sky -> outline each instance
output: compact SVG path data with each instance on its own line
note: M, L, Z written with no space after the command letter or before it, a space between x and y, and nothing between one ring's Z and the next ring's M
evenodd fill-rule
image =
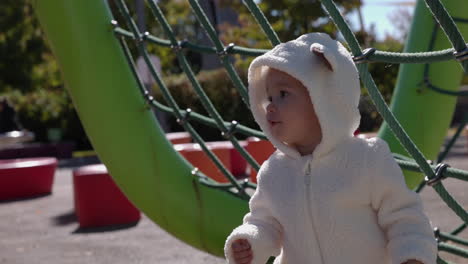
M414 8L411 4L416 2L416 0L406 0L408 1L400 0L363 0L363 6L362 8L363 18L366 29L369 29L371 24L374 23L376 28L377 37L380 39L384 38L386 33L392 34L396 31L395 27L391 23L389 16L392 12L398 11L399 8L405 8L411 10L411 15ZM353 28L356 30L359 23L357 12L350 15L349 19L353 25Z

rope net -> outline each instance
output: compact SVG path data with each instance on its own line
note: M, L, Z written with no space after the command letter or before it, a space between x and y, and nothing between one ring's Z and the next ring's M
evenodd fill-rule
M246 107L249 107L247 89L235 69L230 59L231 55L258 56L268 51L263 49L254 49L233 44L224 45L197 0L188 0L191 7L198 21L205 30L213 45L208 47L187 41L178 40L156 1L149 0L148 5L157 22L161 25L168 39L164 39L139 30L123 0L114 0L127 28L123 28L115 19L111 22L115 35L119 39L142 93L149 106L174 116L179 124L187 131L224 175L230 183L219 183L210 179L195 168L192 173L202 184L228 192L247 201L250 197L246 190L256 188L255 184L247 180L237 180L214 153L209 149L200 135L192 126L190 122L199 122L205 125L219 129L224 138L230 141L236 149L253 169L258 171L260 166L256 161L239 143L236 134L267 139L262 132L243 125L234 120L226 122L215 108L198 81L183 51L188 50L203 53L217 54L222 65L226 70ZM468 221L468 213L445 189L442 180L446 178L452 178L468 181L468 171L448 167L443 161L468 121L468 114L464 118L453 137L439 155L435 164L429 163L416 146L387 106L368 69L368 62L396 63L424 63L425 67L423 84L438 93L455 96L468 96L468 91L453 92L444 90L433 85L429 79L429 63L453 60L458 60L465 72L468 72L468 48L454 21L468 23L466 19L452 18L439 0L425 0L437 23L433 30L433 39L437 31L442 29L454 48L429 52L403 53L388 52L372 49L362 50L355 36L332 0L322 0L321 4L342 34L350 49L359 72L361 79L377 109L400 142L413 159L394 153L395 160L403 170L422 172L427 176L414 191L420 192L425 186L431 186L464 223L448 233L435 229L439 251L444 251L464 258L468 257L468 250L459 246L468 246L468 241L456 236L466 228ZM209 117L189 109L181 109L152 63L146 46L148 43L173 50L183 71L188 78ZM157 101L141 82L135 69L134 62L126 41L133 41L161 92L167 105ZM243 2L254 17L273 47L281 42L262 12L253 0L244 0ZM438 263L449 263L439 256ZM428 50L432 50L433 40Z

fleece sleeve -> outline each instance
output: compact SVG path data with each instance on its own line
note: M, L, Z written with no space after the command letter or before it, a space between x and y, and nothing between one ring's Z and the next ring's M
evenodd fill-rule
M437 255L437 245L429 220L423 210L422 202L418 194L411 190L407 187L401 170L394 158L386 142L378 138L370 158L374 164L369 164L373 168L370 181L371 185L371 202L372 206L377 213L379 224L386 234L388 241L387 247L393 264L400 264L411 259L417 260L425 264L435 264Z
M246 214L243 220L243 224L235 229L233 231L226 240L224 249L226 258L229 263L235 263L233 257L231 246L232 242L238 239L247 239L251 246L253 257L252 264L265 264L270 256L275 256L279 255L281 247L282 228L278 221L271 215L271 208L265 193L262 189L261 181L260 179L256 190L249 203L250 212Z

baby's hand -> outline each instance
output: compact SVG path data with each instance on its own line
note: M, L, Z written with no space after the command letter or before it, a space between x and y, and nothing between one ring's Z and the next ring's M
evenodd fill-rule
M236 240L232 243L231 248L233 251L233 255L236 264L250 264L253 258L253 256L250 243L245 239L240 239Z

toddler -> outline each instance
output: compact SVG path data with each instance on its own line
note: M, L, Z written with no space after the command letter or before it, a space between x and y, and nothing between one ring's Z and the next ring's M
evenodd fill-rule
M401 170L395 162L386 142L378 138L364 139L353 137L353 132L357 129L360 119L358 108L360 86L357 70L349 53L341 44L322 33L311 33L277 46L251 63L248 74L250 103L252 112L256 121L277 150L262 165L258 174L258 186L249 203L250 211L244 218L243 224L235 229L226 240L225 253L228 263L240 263L265 264L270 256L277 256L274 263L311 264L392 264L413 263L436 264L437 246L428 218L424 214L421 201L418 195L407 188Z

